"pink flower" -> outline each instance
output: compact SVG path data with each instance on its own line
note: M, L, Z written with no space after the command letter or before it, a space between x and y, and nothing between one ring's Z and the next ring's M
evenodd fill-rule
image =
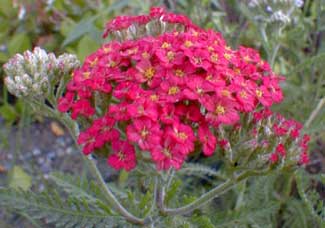
M113 142L112 143L112 148L113 152L114 153L109 156L107 161L110 166L117 170L124 169L127 171L130 171L136 167L136 157L134 147L127 142L125 141L115 141Z
M206 125L200 125L198 129L198 137L200 141L202 144L202 148L204 155L209 156L211 156L214 152L216 148L217 143L217 139L211 132L208 126Z
M209 60L210 59L210 55L208 51L205 49L191 49L193 50L187 49L189 50L185 50L184 54L190 59L190 63L195 67L202 68L206 70L208 70L211 66L211 64Z
M157 104L149 100L145 100L141 101L128 105L127 110L128 114L133 118L144 117L150 118L152 121L156 121L158 118L158 109Z
M76 119L79 115L82 115L86 117L90 117L95 114L95 109L93 108L88 100L79 100L72 104L72 113L71 115L72 119Z
M135 74L136 79L140 82L146 82L149 87L156 87L161 81L161 76L159 76L163 73L161 69L154 66L153 66L149 60L141 60L136 66L137 71L138 69L138 73Z
M201 77L197 76L193 76L193 78L192 79L187 81L187 84L186 82L187 87L183 92L186 98L192 100L196 100L200 99L206 94L209 92L213 92L216 88L210 83Z
M195 138L193 131L191 127L187 125L179 123L180 122L175 121L172 127L168 127L165 132L169 136L175 141L175 147L177 147L179 152L184 154L185 155L186 155L193 151Z
M165 104L161 109L160 119L163 124L171 124L175 122L175 121L179 121L179 119L178 115L175 115L175 109L176 109L174 105L170 104Z
M120 135L119 131L113 127L115 126L116 120L108 115L105 115L104 117L94 120L93 124L91 128L94 128L98 130L98 132L96 138L96 147L100 148L101 147L107 142L112 142L118 139L119 139Z
M236 103L235 105L234 101L228 98L224 97L206 97L206 100L205 105L208 111L207 115L206 116L207 121L208 121L216 126L220 124L232 124L236 123L239 119L239 117L238 113L235 108Z
M60 112L66 112L70 110L72 106L74 97L75 96L74 93L70 92L66 92L68 93L63 97L61 97L58 101L58 107L57 107Z
M159 125L155 123L151 120L149 119L143 118L141 119L137 119L133 121L133 123L128 126L126 131L127 133L127 139L131 142L137 143L142 150L150 150L160 143L162 132L160 129Z
M276 154L277 152L280 156L285 157L286 155L286 150L283 144L278 144L278 146L276 148Z
M300 156L299 163L303 165L305 165L309 163L309 157L307 153L305 152L301 153Z
M164 138L164 142L162 144L158 145L152 149L151 154L153 160L156 164L158 170L166 170L172 167L176 169L180 169L186 157L179 149L180 148L176 147L176 142L172 139L169 137L162 137Z
M169 68L173 67L175 65L181 65L184 61L185 55L184 57L183 53L172 49L169 49L159 48L155 53L158 58L160 61L162 66Z
M270 155L270 159L271 163L276 163L279 159L279 157L277 153L273 153Z
M98 133L98 130L93 128L90 128L85 131L80 133L77 140L78 144L82 144L83 146L83 152L86 156L87 155L93 152L96 148L96 137Z
M277 77L263 77L263 83L268 89L271 97L274 102L278 103L282 101L283 99L283 94L281 89L279 85L279 82L283 80L283 78Z
M268 107L272 105L272 98L270 93L266 86L260 86L255 89L255 94L257 99L263 106Z
M200 111L200 107L196 104L185 105L183 104L178 104L176 107L175 112L176 116L181 117L186 122L196 122L203 121L204 117L201 113ZM179 118L173 120L173 122L177 122Z
M160 7L151 7L149 16L153 18L158 18L165 14L166 12L164 8Z

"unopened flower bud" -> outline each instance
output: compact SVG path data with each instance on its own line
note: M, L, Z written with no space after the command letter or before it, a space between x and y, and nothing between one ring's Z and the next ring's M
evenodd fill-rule
M294 13L299 11L294 11L297 9L301 7L304 3L304 1L300 0L249 0L248 3L248 7L252 9L253 17L255 21L261 22L261 21L265 22L269 24L275 24L280 23L283 25L288 24L293 20L295 19L295 15Z
M285 14L280 10L272 14L269 20L271 22L279 22L285 24L290 23L290 19L288 15Z
M57 60L57 65L59 69L63 74L67 74L72 72L72 70L79 67L80 66L80 62L77 57L76 55L64 53L65 54L60 55Z
M31 86L33 82L30 76L26 74L24 74L21 79L22 79L22 83L26 84L27 86Z

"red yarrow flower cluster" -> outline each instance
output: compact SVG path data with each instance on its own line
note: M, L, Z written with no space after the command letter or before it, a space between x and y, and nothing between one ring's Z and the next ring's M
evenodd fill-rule
M273 73L268 63L262 60L256 50L244 47L234 50L228 47L220 34L210 30L204 31L193 24L187 17L166 12L161 8L152 8L150 14L133 17L126 16L118 17L107 24L104 36L115 32L132 31L139 34L142 28L149 23L160 22L161 26L173 25L174 30L155 36L146 34L136 39L127 39L122 42L114 41L105 44L94 53L87 57L83 65L73 72L73 76L67 87L67 93L59 100L58 109L63 112L71 111L71 117L75 119L79 118L88 123L87 127L80 133L78 143L83 145L83 153L88 154L105 147L110 148L108 162L113 168L130 170L136 166L136 150L140 153L148 152L159 170L172 168L179 169L189 155L195 151L202 151L207 157L214 154L218 144L224 144L224 139L220 138L217 129L221 126L235 126L240 122L241 116L250 114L257 109L264 109L282 101L283 97L279 83L284 79ZM288 133L282 130L282 125L274 126L274 131L280 135ZM298 137L299 133L289 130L292 137ZM280 148L278 153L285 155L285 151ZM182 25L182 31L177 30L177 25ZM271 162L276 162L274 158L270 158ZM301 158L305 164L307 158Z

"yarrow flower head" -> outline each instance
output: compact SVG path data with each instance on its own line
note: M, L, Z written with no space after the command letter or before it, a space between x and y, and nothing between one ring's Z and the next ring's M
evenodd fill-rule
M51 81L56 79L58 75L71 73L72 70L80 65L80 63L75 56L66 54L62 55L57 58L53 53L48 53L44 50L38 47L36 47L33 52L27 51L22 54L17 54L6 63L3 68L7 76L5 79L5 83L10 93L11 93L18 97L26 97L35 96L33 97L41 96L47 93L50 86Z
M206 156L212 156L216 154L230 163L250 167L271 167L280 165L304 163L308 162L307 147L308 140L300 136L300 124L292 120L288 120L271 112L269 107L282 101L283 95L279 83L284 79L273 73L268 63L262 60L256 50L242 46L237 50L232 50L220 34L211 30L202 30L192 23L187 17L166 12L163 8L152 8L149 15L135 16L120 16L107 23L104 37L111 35L117 39L105 44L87 58L82 66L74 71L66 93L59 101L58 107L61 112L70 112L72 118L84 123L78 141L83 147L83 152L87 154L105 151L108 153L108 164L117 169L123 168L128 171L134 168L138 158L149 155L159 171L171 168L180 169L187 158L193 154L202 152Z

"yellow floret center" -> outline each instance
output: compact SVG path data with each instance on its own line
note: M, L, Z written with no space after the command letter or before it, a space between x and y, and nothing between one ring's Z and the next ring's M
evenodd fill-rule
M211 61L216 62L218 61L218 55L214 53L213 53L210 58L211 58Z
M258 89L256 91L257 98L258 96L259 98L262 97L263 93L262 90Z
M215 110L215 112L217 115L221 115L225 114L225 109L222 105L218 105Z
M241 91L240 93L240 97L245 98L247 98L247 93L245 91Z
M173 86L169 88L168 94L170 95L174 95L178 93L179 92L179 88L177 86Z
M171 46L170 43L166 42L163 42L162 46L160 47L165 48L169 48Z
M171 158L171 153L169 149L165 148L162 150L162 152L166 157Z
M152 79L155 73L155 69L152 67L150 67L146 69L144 73L145 78L150 79Z
M142 53L142 57L145 59L148 59L150 57L149 53L145 51L145 52Z
M183 77L185 75L183 71L181 69L177 69L176 71L175 69L175 75L178 77Z
M224 56L227 60L230 60L232 56L231 54L225 53Z
M142 138L146 138L146 137L149 133L149 131L145 128L140 132L142 133L140 133Z
M193 44L191 41L187 40L184 42L184 46L187 48L191 47Z
M84 78L87 79L90 77L90 72L84 72L83 75Z
M120 161L126 160L125 159L125 154L121 151L119 151L117 155Z
M168 51L167 54L167 59L170 61L174 60L175 56L175 53L172 51Z
M181 132L177 134L178 138L180 138L182 140L186 140L188 136L187 135L186 133L182 132Z

